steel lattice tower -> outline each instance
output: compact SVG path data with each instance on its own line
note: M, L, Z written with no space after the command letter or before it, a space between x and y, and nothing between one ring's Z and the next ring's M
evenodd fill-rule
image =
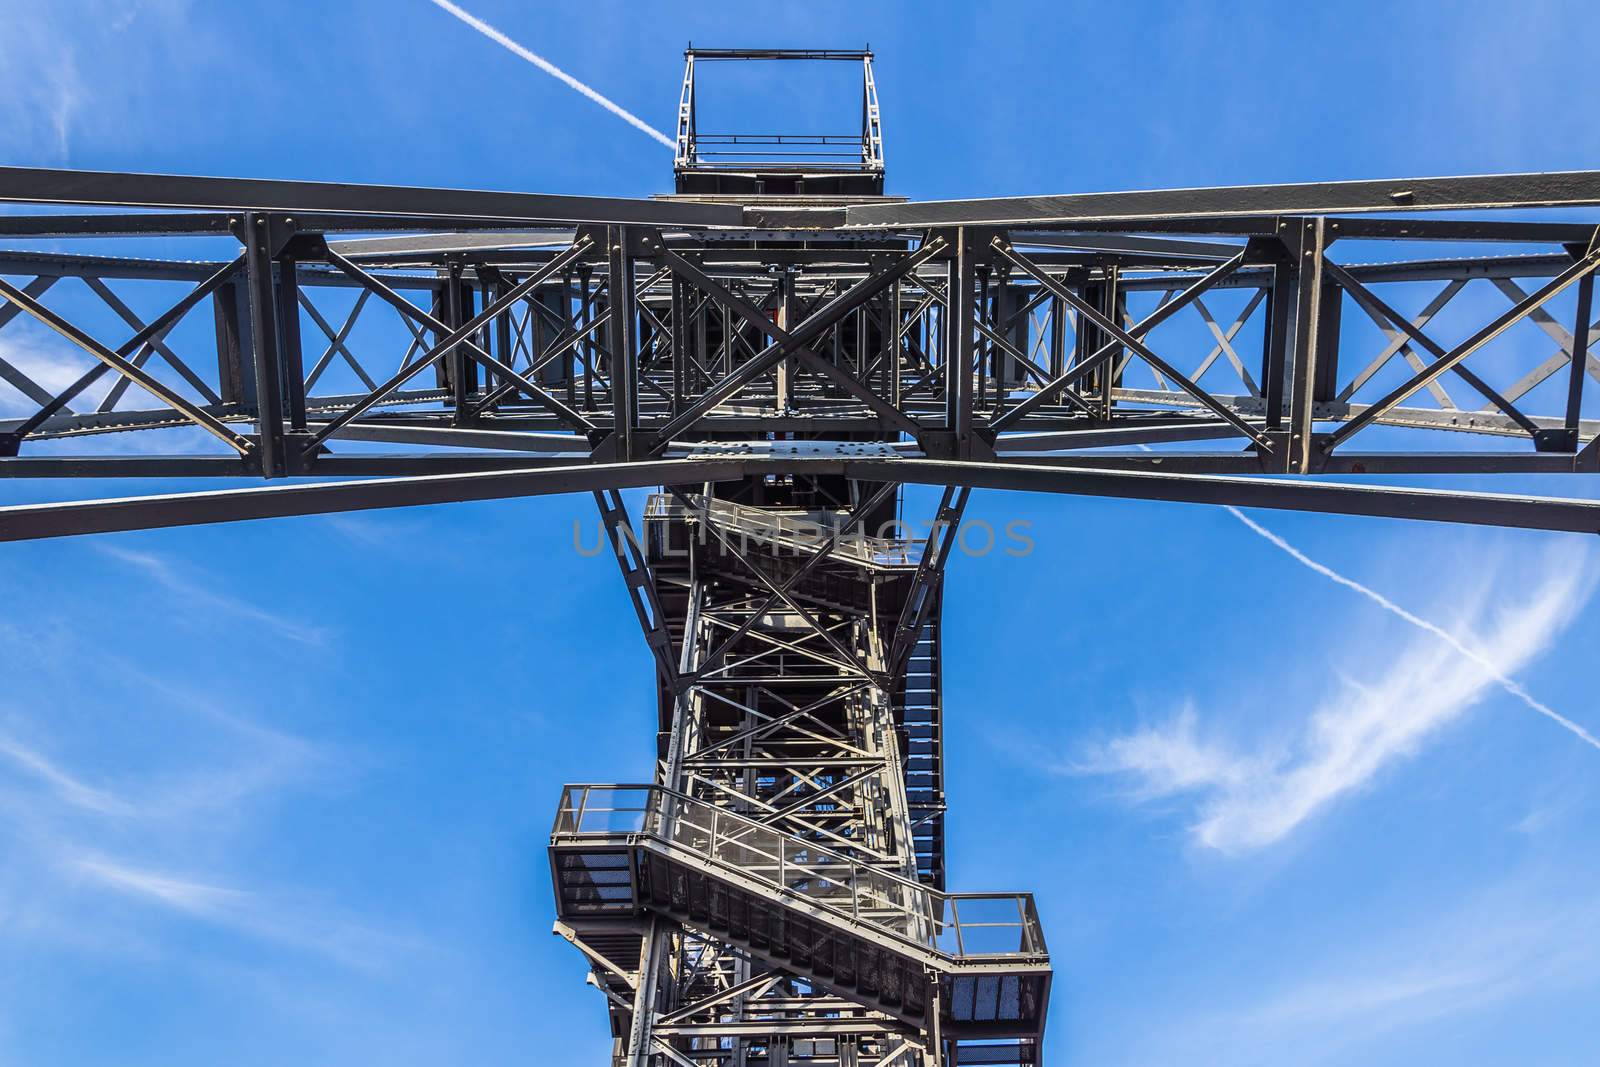
M668 488L648 503L641 544L615 491L595 494L656 661L660 695L659 771L651 786L569 786L563 796L551 850L560 932L585 954L609 999L615 1064L842 1065L1038 1062L1051 973L1034 903L1026 894L945 894L939 641L941 575L969 491L946 490L926 540L884 536L900 527L897 483L830 474L804 477L750 477ZM868 52L688 51L675 160L677 196L745 203L773 198L791 211L884 200L881 122ZM696 62L798 59L859 64L863 73L860 136L707 134L697 129ZM791 268L775 273L766 295L749 307L784 332L798 324L800 309L827 297L827 287ZM834 365L865 371L892 329L888 304L832 337ZM762 410L800 415L809 389L787 361L753 394ZM697 322L694 349L708 356L743 340L732 321ZM893 457L894 433L866 429L851 435L855 454ZM785 255L794 242L756 238L750 247L762 256ZM690 326L681 292L663 326ZM812 239L809 249L852 252L848 241ZM773 436L802 451L812 435L796 431Z
M51 209L0 216L0 330L25 316L54 330L80 354L62 386L0 358L0 478L269 479L275 484L0 507L0 541L562 492L594 494L653 659L659 688L657 773L647 784L566 786L550 843L559 931L582 952L610 1013L616 1065L822 1066L1039 1064L1051 970L1033 900L1022 894L948 894L945 887L940 615L944 572L971 489L986 488L1259 507L1586 532L1600 532L1600 504L1584 499L1327 480L1331 477L1600 474L1594 286L1600 231L1593 219L1530 220L1533 209L1600 206L1600 172L1553 173L1085 194L919 203L885 195L884 135L869 51L690 50L679 103L675 192L652 200L0 168L0 201ZM755 61L854 63L862 73L860 134L743 134L700 131L696 65ZM121 242L156 237L193 246L185 259L106 254ZM902 485L943 487L930 515L907 514ZM135 452L96 450L104 434L138 434L164 442ZM655 488L636 528L620 493Z

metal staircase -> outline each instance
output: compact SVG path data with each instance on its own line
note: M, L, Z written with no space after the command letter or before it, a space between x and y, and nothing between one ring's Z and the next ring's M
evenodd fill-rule
M946 491L928 538L883 536L913 529L900 520L897 485L829 479L676 486L650 497L636 538L618 496L599 499L611 540L657 663L660 706L656 784L568 786L550 844L560 932L589 958L592 982L609 1000L614 1067L951 1067L958 1064L1038 1065L1051 970L1031 896L948 893L945 888L940 616L942 576L967 494Z
M906 791L919 876L928 884L941 890L945 885L944 840L945 801L943 775L940 625L937 599L941 590L935 588L932 594L935 599L931 618L923 625L910 652L896 710L903 738Z
M653 914L744 950L760 960L809 979L816 987L951 1041L1011 1038L1036 1048L1043 1029L1051 971L1032 897L1027 894L949 894L867 865L769 825L658 785L570 785L565 788L551 839L550 853L561 921L594 939L609 925L636 930L642 917Z

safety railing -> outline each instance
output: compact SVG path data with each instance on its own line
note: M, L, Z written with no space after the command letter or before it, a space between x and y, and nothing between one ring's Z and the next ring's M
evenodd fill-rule
M712 499L707 510L710 519L745 551L751 546L770 546L775 552L803 556L820 549L834 532L807 512L751 508L727 501ZM875 537L855 531L841 538L832 553L841 559L870 565L915 567L920 561L927 544L926 538ZM647 521L691 516L699 514L666 494L658 494L649 500L644 517ZM904 525L895 522L896 529L905 529Z
M947 894L774 828L749 817L657 785L574 784L565 786L552 833L552 844L594 843L643 836L763 884L781 893L916 946L955 959L1045 955L1046 949L1031 894Z

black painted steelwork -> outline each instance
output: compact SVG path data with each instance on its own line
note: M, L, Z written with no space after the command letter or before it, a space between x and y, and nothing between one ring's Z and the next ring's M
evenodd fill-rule
M843 446L866 439L885 443L912 481L930 460L962 462L947 474L1070 492L1100 492L1106 470L1158 472L1135 495L1341 511L1358 499L1363 513L1592 530L1578 502L1423 490L1304 491L1267 476L1593 473L1597 468L1591 329L1595 226L1572 221L1221 215L1229 190L1126 194L1117 210L1144 203L1160 214L1139 220L1060 219L1059 198L1045 198L1027 227L887 225L881 219L997 215L984 207L812 203L810 199L611 201L340 186L324 201L316 184L0 170L5 199L45 204L125 198L124 209L232 203L228 212L8 216L0 220L0 328L31 320L63 337L58 366L25 365L0 353L0 477L420 477L586 465L616 488L627 464L728 457L727 443L746 439L764 469L860 459ZM1410 188L1416 207L1490 202L1502 217L1533 205L1593 205L1600 176L1536 175L1257 190L1241 201L1363 211ZM251 494L181 496L147 512L166 524L262 515ZM351 484L338 493L277 493L270 513L413 499L412 491ZM71 532L73 517L138 509L72 500L53 526L44 511L0 511L5 536ZM155 455L106 453L102 437L196 426ZM154 236L197 244L191 259L104 255L108 245ZM1225 495L1199 491L1200 475L1239 477ZM1017 466L1069 468L1076 477L1004 473ZM1180 217L1173 200L1204 205L1205 217ZM414 499L451 498L447 483Z
M984 924L945 890L940 614L943 572L971 489L989 488L1600 533L1600 503L1528 492L1529 476L1600 474L1594 292L1600 229L1576 210L1600 206L1600 172L1085 194L915 204L886 196L871 52L689 51L678 127L677 194L648 200L0 168L0 201L49 208L0 218L0 478L160 480L165 493L112 498L87 495L0 508L0 541L582 491L595 496L657 668L659 767L633 831L584 824L590 801L626 790L570 787L551 845L564 934L584 953L610 1008L616 1064L847 1065L1039 1063L1050 966L1029 897L1000 894L1012 918ZM697 129L695 64L770 60L860 63L864 77L862 135L720 137ZM928 525L894 527L906 484L944 487ZM984 929L1018 932L977 965L963 941ZM618 491L663 486L635 530Z

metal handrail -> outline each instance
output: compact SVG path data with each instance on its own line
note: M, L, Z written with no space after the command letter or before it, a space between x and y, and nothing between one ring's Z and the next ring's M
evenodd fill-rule
M707 505L704 513L725 530L758 535L763 543L783 544L801 550L819 548L829 530L811 518L809 513L801 509L791 511L763 512L731 502L712 498ZM854 532L839 541L832 551L839 558L886 566L914 566L926 549L927 538L874 537ZM651 499L645 511L645 520L679 516L697 516L699 512L661 494Z
M702 144L843 144L856 145L860 140L859 134L825 134L703 133L696 134L698 142Z
M762 822L664 786L653 784L576 783L565 786L551 840L642 834L778 888L782 892L803 895L808 903L950 958L1041 956L1046 952L1033 898L1028 894L996 893L948 894L898 874L867 865L844 854L793 836ZM1019 948L1000 952L968 951L968 934L979 929L1017 929ZM960 904L988 900L1013 902L1018 918L985 921L961 919ZM585 815L591 812L633 812L639 816L635 827L583 830ZM825 894L802 893L791 884L796 877L849 890L849 908L841 907ZM609 807L593 805L590 795L598 791L643 793L646 797L639 806ZM767 862L752 865L729 862L722 853L729 845ZM807 860L799 863L790 858L787 840L802 843ZM866 886L899 887L906 900L893 899L901 894L874 895ZM684 828L706 835L703 849L685 839ZM777 847L765 849L752 831L771 836ZM668 827L663 801L669 797L677 801ZM887 909L895 914L889 923L872 912ZM742 836L730 836L726 824L742 827ZM707 816L703 822L685 818L686 812Z

